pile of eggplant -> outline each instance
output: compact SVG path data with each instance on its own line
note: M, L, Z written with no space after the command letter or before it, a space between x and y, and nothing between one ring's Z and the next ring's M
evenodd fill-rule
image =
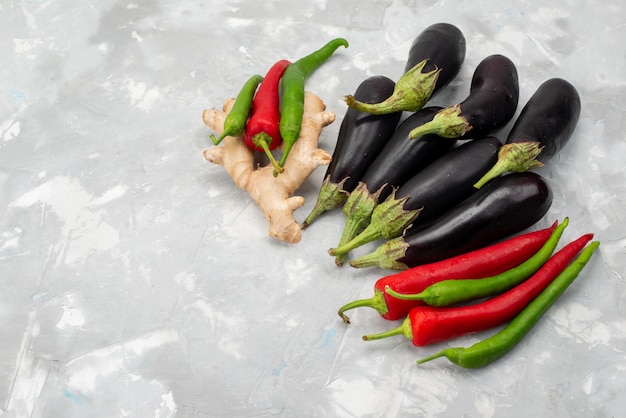
M464 35L455 25L438 23L428 27L418 35L410 48L404 75L395 83L385 76L374 76L364 80L346 102L349 106L341 125L335 150L313 209L302 224L306 228L324 212L343 207L346 223L338 245L328 251L339 265L344 263L350 251L366 243L381 239L387 240L372 253L350 261L351 266L402 269L437 261L480 248L531 227L545 215L552 204L553 194L545 178L530 170L544 165L562 149L571 138L580 116L581 104L579 94L572 84L560 78L550 79L541 84L521 110L504 142L493 135L514 119L519 103L519 79L515 64L504 55L492 55L483 59L474 71L468 96L462 101L446 108L427 106L427 101L447 86L458 74L465 58L466 46ZM403 104L406 86L422 101Z

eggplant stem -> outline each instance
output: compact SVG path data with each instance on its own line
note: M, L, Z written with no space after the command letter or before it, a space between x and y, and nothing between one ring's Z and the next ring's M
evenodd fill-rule
M501 147L498 154L498 160L486 174L474 184L475 188L479 189L489 181L507 172L523 172L534 168L544 166L537 158L543 148L539 142L533 141L507 143Z
M330 250L331 254L339 255L348 253L351 250L381 238L390 239L400 236L412 223L416 219L423 208L412 210L406 210L402 208L409 197L404 197L400 199L395 199L395 189L390 196L383 202L377 205L374 209L369 223L362 232L354 237L349 241L342 245Z
M432 120L411 130L409 134L409 139L413 140L422 136L430 134L435 134L441 137L448 138L459 138L472 129L471 125L465 117L461 115L462 111L459 104L440 110Z
M391 96L383 101L378 103L368 103L360 102L350 95L344 97L346 104L350 107L359 111L377 115L386 114L401 111L410 111L415 112L421 109L434 91L437 80L442 69L437 68L426 73L421 73L428 61L427 59L420 62L403 74L398 81Z
M328 250L329 254L337 256L346 254L353 249L372 241L373 241L381 237L380 231L371 224L367 225L363 231L348 241L343 244L336 247Z
M330 179L330 175L327 175L321 186L317 200L311 212L302 223L302 227L303 229L307 227L324 212L335 209L342 205L350 194L344 189L344 183L349 179L346 177L337 183L332 183Z
M377 204L379 196L385 186L380 187L376 192L370 193L366 184L360 182L347 199L343 207L343 212L346 219L346 223L337 248L351 240L369 224L373 210ZM342 265L346 258L346 254L342 254L337 256L335 261L338 266ZM333 256L333 248L328 252Z
M380 245L377 249L370 253L353 260L348 263L355 268L378 267L396 270L405 270L409 267L404 263L396 261L405 256L408 245L403 238L395 238Z

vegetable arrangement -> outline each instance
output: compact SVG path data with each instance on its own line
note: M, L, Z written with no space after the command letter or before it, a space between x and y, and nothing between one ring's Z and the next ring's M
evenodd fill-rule
M378 239L386 240L373 251L348 262L354 268L378 267L397 271L376 281L372 298L353 300L339 308L338 313L346 325L351 322L345 312L358 307L373 307L384 320L404 320L400 326L382 333L363 336L366 341L404 334L417 347L508 324L500 332L469 348L448 348L417 361L423 363L442 356L463 367L484 367L511 350L582 271L599 244L589 232L555 251L570 219L536 231L526 231L545 216L553 203L553 191L546 178L532 171L552 159L570 140L580 117L581 101L575 86L559 77L544 81L523 108L503 144L495 134L513 119L519 100L519 75L512 60L498 53L482 59L472 75L469 94L463 101L445 108L425 105L457 76L467 54L464 34L452 24L440 23L426 27L411 44L403 75L395 82L382 74L369 77L358 86L353 95L344 96L347 107L332 156L317 148L321 130L336 118L319 97L304 90L305 80L347 40L336 37L318 50L293 62L280 60L262 77L256 73L246 81L236 98L225 101L223 110L205 110L202 120L220 135L210 135L214 145L225 144L204 151L206 160L223 165L237 185L250 193L270 222L270 235L286 242L299 242L302 229L312 224L322 213L342 207L346 222L337 246L328 250L338 266L344 264L351 250ZM292 213L303 204L304 198L291 196L316 167L328 165L315 205L300 226ZM262 167L254 167L255 153L264 153L269 163ZM272 153L281 146L282 153L278 161Z
M545 179L535 173L522 176L516 175L543 164L538 157L546 161L558 152L571 137L580 115L580 100L574 87L563 79L552 79L545 82L523 108L503 146L497 137L489 138L494 147L480 155L479 146L471 143L487 144L485 136L507 124L516 112L519 96L519 78L515 64L506 56L495 54L482 59L474 72L468 97L463 101L447 108L427 107L420 110L410 107L391 107L386 105L395 93L378 107L358 106L360 110L378 115L398 108L414 112L401 123L344 202L345 226L337 246L328 250L338 265L343 265L350 251L366 243L379 239L389 240L372 253L350 261L350 265L357 268L377 266L382 268L401 269L432 262L475 249L530 227L545 215L552 202L552 193ZM418 36L412 47L407 68L416 60L418 46L431 54L433 45L456 45L450 39L463 39L463 34L437 38L435 28L445 28L448 33L455 33L447 26L433 25ZM463 42L458 42L456 52L451 54L454 70L462 63L465 50ZM450 140L445 147L434 149L426 146L444 140ZM421 90L423 85L414 81L414 89ZM476 193L483 186L488 187L485 193ZM415 164L414 155L421 158L420 164ZM457 140L468 141L458 146Z
M377 282L377 296L371 300L356 301L345 305L338 311L344 322L349 323L344 311L359 306L371 306L378 310L385 319L399 319L405 314L405 319L399 327L381 333L362 336L366 342L403 334L414 345L420 347L508 324L502 331L466 349L458 348L445 349L417 362L421 363L444 356L462 367L483 367L501 357L515 346L580 273L600 243L596 241L587 246L594 234L588 233L569 243L553 254L568 222L567 217L562 224L539 232L544 236L536 235L528 242L543 243L540 249L516 266L492 276L472 279L477 260L489 255L492 249L501 250L516 244L514 240L531 238L528 233L498 244L500 248L488 248L440 262L436 265L424 265L402 272L414 275L414 281L384 278ZM492 268L507 268L511 259L491 259ZM452 268L452 276L442 276L440 272L447 266ZM453 274L464 268L468 269L466 276ZM405 288L412 286L420 290L413 294ZM433 271L433 277L419 273ZM393 290L393 286L406 289L402 291ZM411 301L415 304L401 304Z
M443 299L450 299L442 304L432 304L428 298L423 299L427 305L413 308L404 322L400 327L381 334L365 336L363 340L373 340L400 334L407 336L418 347L452 338L468 333L493 328L511 320L554 279L559 272L574 258L593 236L588 234L569 244L543 264L533 276L526 279L525 275L519 276L527 280L512 289L487 300L470 305L448 306L459 299L476 300L484 296L493 296L501 291L501 286L491 287L503 280L477 279L471 281L461 280L457 289L455 281L441 282L426 289L432 293L440 292L439 302ZM473 295L469 296L462 293L467 289L473 290L477 287L481 289L476 290L477 296ZM537 266L538 262L533 259L529 266ZM442 310L434 308L443 306ZM430 290L435 286L439 288ZM440 285L446 282L446 286Z
M463 367L483 367L511 350L581 271L599 244L592 241L593 233L584 234L553 254L569 220L541 230L512 237L535 224L548 212L553 200L552 189L544 177L528 170L541 166L558 152L572 136L580 114L580 100L574 87L563 79L551 79L542 84L525 106L503 145L498 138L486 136L503 127L514 117L519 97L519 82L516 67L509 58L496 54L485 58L474 71L468 98L458 104L444 108L422 108L426 101L413 100L405 108L397 104L394 95L377 105L361 105L347 96L348 105L379 116L390 109L416 112L401 123L344 203L346 225L338 246L328 251L340 266L351 249L381 238L387 240L373 252L350 261L350 265L357 268L377 266L401 271L377 280L373 298L355 300L340 307L338 314L346 324L351 322L344 312L359 307L372 307L388 321L405 318L401 326L382 333L363 336L368 341L402 334L418 347L510 323L503 331L470 348L446 349L417 362L421 363L443 356ZM454 139L450 146L416 168L407 158L407 142L441 141ZM406 132L406 123L429 111L428 118ZM377 161L391 149L394 157L377 166ZM414 80L415 90L424 91L423 84ZM410 77L412 67L403 77ZM456 140L467 141L457 146Z
M318 166L329 164L331 156L324 151L317 148L319 136L323 128L333 122L335 118L334 113L326 111L326 107L323 101L312 93L306 92L304 102L303 127L299 139L292 150L284 172L277 177L273 175L274 169L271 164L256 168L254 151L248 147L241 137L225 137L223 146L215 147L204 150L204 158L209 162L223 166L238 187L248 192L259 207L269 222L269 236L288 243L298 242L301 238L301 226L294 218L293 212L304 204L304 197L292 195ZM223 110L212 109L204 111L203 118L205 124L216 131L220 132L234 100L226 100Z
M478 279L502 273L517 266L537 252L547 241L551 237L558 226L556 222L548 228L519 235L486 247L433 263L424 264L383 277L376 282L374 288L375 293L372 298L353 301L341 307L338 313L345 323L351 323L345 312L358 307L370 307L376 310L385 320L398 320L407 315L411 308L425 304L417 298L402 299L392 296L396 294L419 294L432 285L445 280Z
M301 227L293 217L293 212L304 204L304 198L292 195L318 166L330 164L331 156L326 152L317 148L322 129L334 121L335 113L325 111L326 107L320 98L304 90L305 79L341 46L348 46L346 39L338 38L332 40L318 50L292 63L287 60L280 60L271 67L264 78L259 75L251 76L234 99L226 100L222 110L210 109L204 111L202 117L205 124L216 132L221 132L219 137L210 136L215 146L223 141L225 145L205 150L203 155L207 161L224 166L237 186L247 191L260 208L270 224L269 235L282 241L293 243L301 240ZM264 152L270 163L260 167L255 165L256 152ZM283 146L280 160L276 161L272 153L279 146Z
M585 248L577 259L557 276L555 280L523 309L503 330L488 338L479 342L468 348L449 348L417 361L420 364L444 356L457 365L467 368L477 368L486 366L504 355L516 346L538 321L542 316L556 301L576 278L587 263L599 245L597 240Z

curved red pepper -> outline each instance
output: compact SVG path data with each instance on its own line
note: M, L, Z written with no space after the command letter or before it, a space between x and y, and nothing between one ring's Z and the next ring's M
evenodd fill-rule
M445 307L419 306L412 309L401 326L392 330L382 333L363 337L364 340L373 340L402 334L411 340L413 345L420 346L443 341L463 335L488 329L501 325L511 320L520 312L556 278L569 264L593 237L593 234L586 234L564 247L554 255L532 276L525 281L506 292L483 302L471 305Z
M273 65L268 71L260 85L252 103L251 114L250 118L247 123L243 137L246 144L251 148L257 151L265 152L275 169L280 169L271 152L272 150L278 147L281 142L281 135L279 130L280 114L280 95L279 91L280 81L284 72L291 62L287 60L280 60Z
M519 265L538 251L549 238L559 223L555 222L551 227L540 230L523 234L478 250L437 262L417 266L379 279L374 286L375 293L372 298L353 301L343 306L338 312L344 321L349 324L349 319L343 312L357 307L371 307L377 310L384 319L395 320L405 318L411 309L425 303L418 300L403 300L393 297L384 290L388 287L401 294L411 294L420 293L429 286L440 281L451 279L477 279L499 274Z

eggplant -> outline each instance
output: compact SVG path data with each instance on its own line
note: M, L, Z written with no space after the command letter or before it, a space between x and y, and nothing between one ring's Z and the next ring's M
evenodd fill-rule
M431 163L443 155L453 147L457 140L431 135L427 135L411 142L407 138L408 132L414 128L430 120L442 107L427 107L413 114L400 123L389 140L368 168L357 186L349 195L343 207L343 212L346 218L346 223L338 246L348 242L369 223L372 211L379 201L385 199L391 192L392 188L400 185ZM336 259L338 266L343 262L343 256Z
M422 71L430 72L434 70L440 69L440 71L433 90L433 95L440 91L452 81L458 74L465 59L466 51L466 41L462 32L459 28L454 25L447 23L437 23L428 27L415 38L409 50L408 57L405 67L405 72L407 72L422 62L426 62Z
M516 111L519 99L519 81L518 74L515 64L507 57L498 54L489 56L479 63L472 77L469 96L462 102L444 109L435 116L431 122L415 129L409 134L410 138L417 137L427 134L436 134L443 137L456 137L465 140L469 134L472 139L481 138L506 125L513 117Z
M498 151L502 144L497 137L487 137L480 139L466 142L438 159L419 172L391 193L386 200L377 205L372 212L370 223L362 232L347 243L328 252L334 255L345 254L355 248L380 238L389 239L400 236L409 227L415 228L417 224L425 225L452 208L477 191L472 185L497 161Z
M302 224L303 228L308 226L320 215L325 212L340 207L357 185L367 168L382 149L394 132L400 120L402 113L397 112L381 115L373 115L348 108L343 119L339 130L337 142L332 157L331 162L327 168L324 180L321 186L315 206ZM385 76L377 75L366 79L356 88L355 95L358 99L368 103L375 103L388 97L392 94L395 83Z
M498 161L474 186L478 189L490 180L507 172L521 172L543 166L563 148L571 138L579 119L581 110L581 102L580 97L575 87L567 81L559 78L553 78L542 83L523 108L514 124L504 145L501 149Z
M385 242L373 252L350 262L351 266L359 268L375 266L400 270L438 261L475 250L519 232L535 224L546 214L552 203L553 194L549 185L543 177L533 172L521 172L509 174L496 178L451 210L431 223L425 228L413 231L408 230L406 235Z
M374 114L381 114L399 111L409 111L414 112L422 108L429 99L447 85L459 72L466 55L466 41L463 34L459 28L449 23L437 23L428 27L415 38L410 48L404 74L397 82L393 94L385 100L374 104L361 102L352 96L345 96L344 99L349 107L362 111Z

